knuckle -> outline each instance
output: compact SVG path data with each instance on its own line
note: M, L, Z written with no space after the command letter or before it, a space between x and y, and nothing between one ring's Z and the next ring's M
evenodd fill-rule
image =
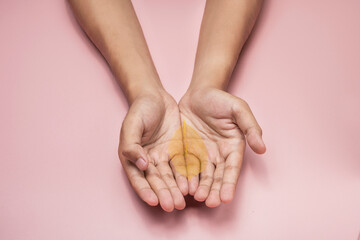
M202 175L202 180L205 182L211 181L211 183L214 179L213 176L209 175L204 175L203 177Z
M244 100L240 98L239 97L237 102L236 100L236 104L235 107L238 111L242 111L247 109L249 108L249 104Z
M235 187L236 186L236 182L228 181L224 181L223 184L227 184L232 185Z
M159 193L161 191L165 191L163 190L168 191L170 190L168 188L164 186L165 187L159 187L158 189Z
M235 171L233 170L238 171L240 170L240 166L236 165L228 165L225 167L225 171Z
M169 187L170 190L175 190L175 191L179 189L177 186L177 185L170 184Z
M214 179L214 183L221 183L222 181L222 177L215 177Z
M173 180L173 175L169 173L165 173L161 175L164 177L162 178L169 180Z
M247 108L249 108L249 104L244 100L243 99L239 99L240 101L239 100L239 105L243 108L249 109Z
M123 155L127 155L131 153L131 148L130 150L129 146L119 146L119 154Z
M149 172L147 176L147 178L154 179L161 179L161 177L160 173L153 171L151 172Z
M200 186L198 187L207 188L205 189L210 189L210 186L207 184L202 183L198 185Z
M233 114L238 117L241 117L243 114L248 112L250 108L249 104L244 100L239 98L238 97L238 101L236 101L236 102L233 106Z
M137 182L138 178L137 180L138 176L136 174L132 174L128 176L130 182L133 187Z
M212 192L216 194L216 195L219 194L220 190L221 187L219 186L212 186L210 192L211 193Z
M121 161L125 160L126 158L125 154L124 156L124 151L122 147L120 145L118 148L118 156Z

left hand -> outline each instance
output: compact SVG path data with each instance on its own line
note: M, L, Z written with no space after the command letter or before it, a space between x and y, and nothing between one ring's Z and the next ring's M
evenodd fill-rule
M189 179L189 194L193 195L197 201L204 201L208 207L216 207L222 202L226 203L233 200L236 186L239 176L245 148L245 140L255 153L261 154L265 152L266 148L262 139L262 131L251 111L248 105L245 101L226 92L215 88L204 88L195 90L189 89L179 103L179 107L182 120L199 134L204 142L207 150L207 163L205 168L200 174ZM188 154L197 155L193 152Z

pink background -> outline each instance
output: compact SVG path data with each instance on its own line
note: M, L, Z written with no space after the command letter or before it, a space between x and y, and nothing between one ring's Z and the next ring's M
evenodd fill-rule
M117 157L117 147L121 123L127 111L127 103L102 57L81 31L65 1L36 0L32 1L0 0L0 239L41 239L317 239L358 239L360 227L360 1L356 0L341 1L337 0L267 0L255 30L242 54L230 87L230 92L247 100L263 129L268 151L264 156L257 156L248 150L234 202L212 210L189 199L185 210L167 214L156 208L148 207L137 198L128 183ZM187 89L191 76L200 23L205 1L135 0L134 4L164 86L178 100Z

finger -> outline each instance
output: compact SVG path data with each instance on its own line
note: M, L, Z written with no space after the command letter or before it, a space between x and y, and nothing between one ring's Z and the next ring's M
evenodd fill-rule
M145 178L142 172L135 166L131 162L127 161L122 161L122 164L132 187L141 199L151 206L156 206L158 203L158 198L154 192L151 188L148 182Z
M141 139L143 135L143 130L144 130L141 118L138 114L134 113L130 110L124 120L122 125L120 137L119 152L119 156L121 155L130 161L134 163L140 170L144 170L148 167L149 161L147 155L145 151L141 145Z
M208 162L205 169L200 174L200 179L199 186L194 196L195 200L202 202L205 201L208 196L213 182L214 176L215 167L213 163L209 162Z
M199 140L197 139L201 138L192 127L190 127L183 119L182 126L183 133L184 153L184 157L186 162L186 166L189 189L189 193L190 195L194 195L198 187L199 181L199 174L201 170L201 163L199 159L197 154L195 154L197 149L198 149L199 143L198 145Z
M243 100L238 98L235 104L232 108L233 115L238 126L245 135L248 143L254 152L261 154L265 152L266 148L264 143L262 139L262 130L256 120L248 104Z
M189 193L191 196L195 196L194 195L198 187L199 183L199 175L195 175L197 176L194 176L189 179L188 178L188 183Z
M215 207L219 206L221 202L220 197L220 191L222 183L224 172L224 162L222 161L218 163L217 162L216 168L214 174L214 180L208 197L206 200L205 204L209 207Z
M140 145L134 144L132 145L127 145L125 146L120 150L122 155L128 160L134 163L137 167L139 169L143 171L147 169L149 162L146 154L144 150Z
M198 187L199 183L199 179L200 167L201 167L199 159L192 154L188 153L186 155L186 160L188 179L189 190L189 194L193 196L195 193Z
M170 162L170 165L172 169L174 175L178 186L184 197L185 196L188 194L188 182L186 177L187 175L186 165L185 160L183 155L175 155Z
M184 152L183 139L182 129L180 126L175 132L169 143L168 150L169 155L168 158L171 159L170 164L174 175L178 186L180 190L184 196L188 194L188 183L186 178L187 174L186 164L184 156Z
M180 190L175 181L173 173L169 165L169 163L164 161L165 162L160 162L156 167L161 175L162 178L165 183L170 191L171 194L174 201L175 208L179 210L180 210L184 209L186 204L183 196Z
M225 167L223 180L221 189L220 193L220 197L222 202L227 203L231 202L233 200L240 172L243 159L243 155L245 146L242 146L240 152L236 152L230 153L225 162Z
M146 179L147 179L151 187L154 191L158 198L161 206L165 211L169 212L173 211L174 207L174 202L170 192L168 188L162 179L160 174L156 167L151 163L150 163L146 171L145 172Z

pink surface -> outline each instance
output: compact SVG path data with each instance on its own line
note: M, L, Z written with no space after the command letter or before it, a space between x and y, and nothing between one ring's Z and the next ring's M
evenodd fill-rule
M138 199L130 187L118 161L117 148L120 127L127 110L125 99L101 56L82 32L73 17L65 1L49 1L41 0L27 1L1 0L0 8L0 239L205 239L357 239L360 231L360 20L360 0L339 1L266 0L259 22L244 51L229 90L248 101L263 129L268 152L261 157L248 150L234 202L213 210L189 200L186 210L167 214L156 208L148 207ZM135 0L134 2L156 65L165 87L178 100L185 91L190 80L204 1Z

